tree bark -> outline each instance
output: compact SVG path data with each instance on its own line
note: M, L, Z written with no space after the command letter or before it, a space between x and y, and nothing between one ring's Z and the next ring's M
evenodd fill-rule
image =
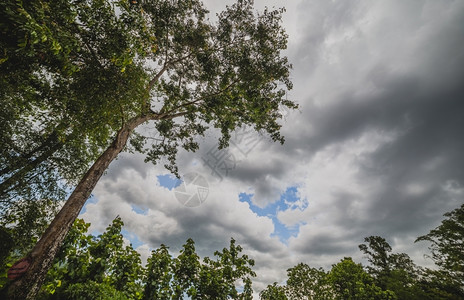
M40 239L28 255L31 263L26 272L17 280L12 282L8 290L9 299L35 299L38 292L45 279L47 273L63 241L82 208L99 180L110 164L123 149L126 144L131 132L139 125L151 119L156 119L156 115L137 116L127 122L118 132L112 143L96 161L90 168L78 184L73 192Z

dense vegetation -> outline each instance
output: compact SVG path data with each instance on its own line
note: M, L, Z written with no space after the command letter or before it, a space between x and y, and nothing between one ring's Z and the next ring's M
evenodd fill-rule
M146 268L142 266L140 255L131 245L125 245L121 232L123 224L121 218L116 217L103 233L97 237L87 234L87 230L90 224L80 219L76 220L53 264L47 275L46 281L39 294L38 299L182 299L185 294L194 299L225 299L229 297L236 299L249 299L252 293L251 284L251 277L256 276L251 268L255 263L245 255L241 254L242 248L231 239L229 248L215 252L215 259L205 258L201 261L195 250L194 241L189 238L177 257L173 258L165 245L153 251L147 262ZM7 268L14 259L4 256L2 263L3 271ZM235 285L238 279L243 283L243 290L239 293ZM19 254L19 249L10 252L10 257ZM2 286L6 284L4 271Z
M144 267L138 252L130 245L125 245L121 232L124 222L117 216L102 234L97 237L87 234L89 224L80 219L76 220L47 275L46 281L39 293L39 299L180 299L187 296L192 299L252 299L252 278L256 276L252 268L255 262L242 252L242 247L231 238L229 247L215 253L215 257L201 259L195 251L194 240L188 239L177 257L173 257L167 246L163 245L153 251ZM392 249L384 238L377 236L367 237L359 247L369 260L369 265L363 266L347 256L327 271L321 268L313 268L303 262L287 270L288 279L284 285L272 284L260 293L260 299L464 299L464 262L462 258L464 242L464 204L461 207L447 214L442 224L417 240L431 242L432 257L438 266L433 270L417 266L406 253L392 253ZM1 254L3 274L1 283L4 293L7 287L6 270L18 258L25 253L32 242L15 243L12 237L25 234L22 223L1 225L2 244ZM39 218L35 232L39 235L43 227Z

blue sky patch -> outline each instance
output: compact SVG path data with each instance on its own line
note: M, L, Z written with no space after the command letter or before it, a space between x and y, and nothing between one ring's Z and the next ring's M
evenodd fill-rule
M280 210L294 209L298 209L302 211L306 209L308 205L308 203L304 198L303 201L299 197L297 188L296 186L294 187L287 188L287 190L282 194L279 202L281 203Z
M157 178L160 185L171 190L175 188L180 185L182 181L171 174L165 174L163 175L158 175Z
M148 213L148 208L132 204L131 205L132 210L138 214L143 215L147 215Z
M280 222L277 217L278 212L290 209L297 209L304 210L307 206L307 202L300 199L297 192L297 187L290 187L281 195L280 200L270 204L263 208L261 208L253 204L251 200L253 194L239 193L239 201L248 203L251 210L259 216L269 218L273 221L274 227L274 231L271 235L271 237L277 236L281 242L287 245L288 240L291 236L296 237L299 232L299 228L301 224L297 224L294 226L289 227Z
M133 248L135 249L144 244L143 242L138 239L137 235L123 228L121 232L126 239L128 239L131 243Z

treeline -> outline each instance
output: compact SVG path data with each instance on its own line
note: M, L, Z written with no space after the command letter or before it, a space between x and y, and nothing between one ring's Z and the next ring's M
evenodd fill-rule
M192 299L252 299L251 277L256 276L252 269L254 261L242 253L242 248L231 239L229 247L214 253L215 259L205 257L202 261L195 250L194 240L188 239L177 257L172 257L166 245L152 251L145 268L142 264L139 253L130 245L125 245L122 233L123 221L118 216L106 229L104 233L96 237L86 233L91 223L86 223L81 219L76 220L61 249L56 257L37 298L41 300L68 299L85 300L106 299L183 299L187 296ZM17 251L11 248L12 252L8 257L3 257L3 293L0 298L4 300L7 296L8 282L6 278L6 271L17 258ZM239 292L236 285L238 281L242 283Z
M242 252L242 247L231 238L229 248L214 252L214 258L200 259L192 239L188 239L177 257L173 257L165 244L152 252L144 268L139 253L130 245L125 245L122 233L123 221L117 216L101 235L94 236L87 233L90 224L77 219L47 274L46 281L36 299L42 300L65 299L186 299L253 299L252 278L256 276L253 270L254 261ZM415 241L430 241L431 257L437 265L436 269L423 268L416 265L406 253L392 253L392 248L384 238L377 236L367 237L359 247L369 261L369 265L363 266L347 256L328 271L301 263L287 270L288 280L282 285L275 283L260 292L260 298L272 300L295 299L464 299L464 205L446 215L446 219L428 234L420 237ZM1 226L1 261L2 271L0 283L3 292L0 299L6 299L6 291L11 281L7 279L7 271L15 261L23 255L34 242L34 236L44 229L45 219L34 225L19 222L19 218L13 226ZM28 247L24 238L17 241L20 234L31 239ZM29 207L29 217L38 212Z
M464 299L464 203L461 207L444 215L447 217L440 226L432 230L426 235L419 237L416 241L430 241L431 257L437 265L436 269L423 268L416 265L406 253L392 253L392 248L385 239L379 236L366 237L363 244L359 245L359 249L364 253L369 262L368 267L354 261L351 257L345 257L328 271L321 268L313 268L303 262L287 270L288 279L285 285L272 284L260 293L260 298L272 300L297 299L386 299L403 299L407 300L418 299Z

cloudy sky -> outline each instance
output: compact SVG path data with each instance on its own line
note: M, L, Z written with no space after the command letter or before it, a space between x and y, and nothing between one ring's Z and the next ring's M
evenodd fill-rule
M180 153L178 164L185 179L183 183L174 180L163 167L146 164L140 155L124 154L110 166L108 173L102 178L81 215L87 221L92 223L91 231L100 232L119 214L125 223L125 235L145 258L163 242L176 254L187 238L192 237L200 254L210 256L214 251L226 247L232 236L256 262L254 288L258 291L273 282L285 282L286 269L302 261L313 267L329 267L347 255L363 263L358 246L366 236L379 235L387 239L395 252L407 252L419 265L430 266L431 262L422 256L428 253L426 243L414 244L414 240L439 224L444 213L462 205L464 197L464 1L439 0L343 1L312 0L270 1L256 1L256 7L287 7L284 24L289 34L289 47L286 54L294 66L291 77L295 87L287 96L300 104L300 111L284 112L283 131L287 141L283 146L246 130L238 131L232 138L233 143L228 150L217 152L214 132L201 140L201 149L196 153ZM210 1L206 3L214 12L223 8L227 1Z

